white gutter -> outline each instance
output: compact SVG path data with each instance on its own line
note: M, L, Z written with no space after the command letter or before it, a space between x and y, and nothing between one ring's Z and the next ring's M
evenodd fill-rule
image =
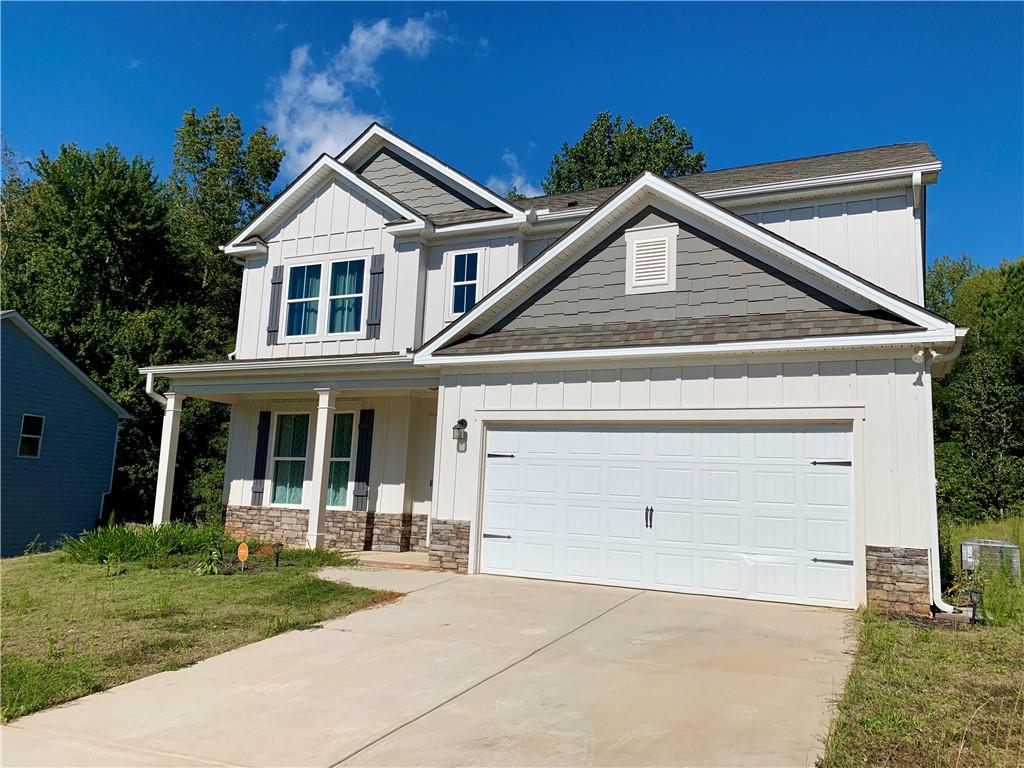
M146 394L152 399L163 406L166 406L167 401L165 397L154 390L154 385L155 375L154 371L151 370L147 371L143 371L146 377L145 390Z

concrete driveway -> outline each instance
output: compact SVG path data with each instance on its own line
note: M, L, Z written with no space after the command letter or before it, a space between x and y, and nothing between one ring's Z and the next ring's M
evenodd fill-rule
M828 723L828 703L841 689L848 667L847 612L633 590L481 576L457 576L430 572L349 570L331 575L360 584L409 592L400 602L327 623L322 629L289 633L233 651L178 671L159 674L18 721L3 730L3 765L173 766L188 765L284 766L619 765L811 766Z

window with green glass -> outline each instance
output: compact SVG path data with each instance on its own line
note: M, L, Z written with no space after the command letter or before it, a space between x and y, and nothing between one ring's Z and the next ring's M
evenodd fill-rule
M273 447L273 487L272 504L302 504L302 498L309 425L309 414L278 414Z
M352 464L354 429L354 413L336 413L334 417L330 461L327 505L333 507L347 507L349 503L349 484L352 473Z
M328 333L356 333L360 331L362 323L365 259L355 259L345 261L335 262L331 265L329 286L328 325Z
M295 266L290 268L287 298L286 336L312 335L317 333L317 323L320 289L321 266L317 264Z

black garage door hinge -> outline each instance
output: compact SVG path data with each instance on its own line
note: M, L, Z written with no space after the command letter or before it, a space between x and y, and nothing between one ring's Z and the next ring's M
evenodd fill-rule
M843 461L812 461L811 464L816 466L818 465L841 466L852 466L852 462L848 460Z
M820 563L825 563L843 565L854 565L854 560L834 559L829 559L813 557L811 562Z
M508 453L487 453L487 458L514 458L514 454Z

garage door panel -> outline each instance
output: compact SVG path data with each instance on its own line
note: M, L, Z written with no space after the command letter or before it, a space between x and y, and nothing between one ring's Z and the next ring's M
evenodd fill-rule
M485 572L791 602L849 606L854 602L852 565L814 562L813 557L853 562L849 466L815 466L812 461L848 461L850 430L833 427L709 428L589 426L581 429L568 427L507 427L490 430L489 453L513 453L512 457L488 458L485 480L483 533L511 538L484 538L480 566Z

